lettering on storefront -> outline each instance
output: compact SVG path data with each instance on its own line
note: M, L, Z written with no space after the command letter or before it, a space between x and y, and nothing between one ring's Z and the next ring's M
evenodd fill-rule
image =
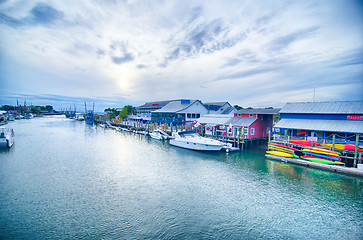
M363 115L348 115L347 118L347 120L363 120Z

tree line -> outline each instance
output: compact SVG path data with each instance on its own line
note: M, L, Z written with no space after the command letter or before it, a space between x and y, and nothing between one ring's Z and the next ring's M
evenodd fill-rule
M117 116L119 116L119 118L124 120L129 115L136 115L137 113L137 111L135 107L131 105L125 105L121 110L114 108L107 108L103 111L110 114L110 119L115 118Z

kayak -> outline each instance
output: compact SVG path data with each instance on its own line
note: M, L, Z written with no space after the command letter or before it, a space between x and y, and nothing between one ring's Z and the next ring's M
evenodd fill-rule
M295 153L293 150L284 148L271 145L270 145L267 147L275 150L280 151L281 151L293 154Z
M297 150L296 148L283 145L282 144L270 143L270 145L271 145L284 148L290 149L294 151Z
M335 160L339 161L340 159L340 157L330 156L316 153L305 151L303 151L304 154L318 157L328 159Z
M269 147L268 150L278 151L287 153L291 154L295 154L292 152L287 150L275 148L276 147Z
M355 145L351 144L335 144L334 148L340 150L346 150L355 151ZM324 144L321 146L323 146L331 148L333 147L333 144ZM363 148L362 150L359 146L358 151L363 152Z
M305 148L302 150L305 151L314 153L326 155L330 156L334 156L339 157L339 154L335 153L330 153L318 150L314 150Z
M267 155L268 154L284 157L293 158L297 158L299 157L293 154L283 152L277 151L266 151Z
M356 151L355 150L355 145L351 144L344 144L344 150ZM356 150L363 152L363 150L359 148Z
M334 165L339 165L342 163L336 163L338 162L323 159L317 158L303 158L301 159L307 160L313 162L325 164Z
M344 150L344 145L342 144L335 144L334 148L340 150ZM333 146L333 144L323 144L320 146L329 147L327 148L332 148Z
M318 157L309 155L305 155L300 157L303 159L313 158L317 159L326 160L330 161L332 160L325 159ZM339 161L331 161L334 162L339 165L344 165L344 163Z
M319 143L306 140L291 140L288 142L300 145L308 146L312 146L313 143L313 146L320 146L320 144Z
M308 149L313 150L325 152L329 154L330 153L341 155L341 153L339 152L326 149L315 147L304 147L304 149Z

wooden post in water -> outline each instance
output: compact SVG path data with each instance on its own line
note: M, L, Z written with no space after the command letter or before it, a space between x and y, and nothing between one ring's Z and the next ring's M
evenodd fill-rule
M285 130L284 139L286 142L287 138L288 130L286 128Z
M245 140L245 130L243 125L242 130L243 130L242 133L242 149L244 149L244 145L245 141L244 138Z
M314 142L312 140L311 142L311 146L313 147L314 146ZM314 132L311 132L311 137L314 137Z
M335 134L333 134L332 145L332 149L334 152L335 148Z
M356 169L357 165L358 150L358 148L359 136L361 135L357 134L356 137L355 149L354 156L354 164L353 168L354 166Z
M268 134L268 146L270 144L271 140L271 131L269 131Z
M227 142L228 129L229 128L225 127L225 142Z
M239 149L240 145L240 141L241 131L240 133L241 129L241 128L238 129L237 127L237 139L238 137L237 144L239 145L237 145Z

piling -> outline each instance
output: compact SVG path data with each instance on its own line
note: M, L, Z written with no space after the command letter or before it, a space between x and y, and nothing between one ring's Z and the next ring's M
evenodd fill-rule
M355 150L354 153L354 167L357 167L357 163L358 149L358 144L360 135L358 133L356 136Z

